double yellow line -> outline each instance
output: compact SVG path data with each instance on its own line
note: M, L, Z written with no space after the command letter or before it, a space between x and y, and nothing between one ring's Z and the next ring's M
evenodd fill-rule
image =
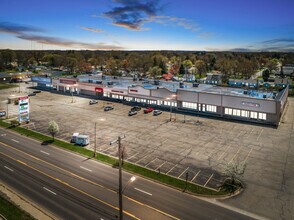
M1 144L9 148L13 149L26 155L34 159L42 162L69 174L79 179L92 184L96 186L100 187L113 193L117 194L117 191L114 190L106 187L100 184L94 182L78 175L62 168L43 160L25 152L7 144L0 141L0 145ZM16 159L4 153L0 152L0 154L4 155L9 158L28 167L38 172L67 186L77 191L94 199L116 210L119 210L119 208L108 203L91 195L90 194L70 185L70 184L63 181L33 167L29 165L22 161ZM144 206L164 215L171 218L176 220L180 220L180 219L165 212L148 205L140 202L132 198L125 195L122 195L126 198L133 202L142 206ZM135 219L139 219L134 215L126 211L123 211L125 214Z

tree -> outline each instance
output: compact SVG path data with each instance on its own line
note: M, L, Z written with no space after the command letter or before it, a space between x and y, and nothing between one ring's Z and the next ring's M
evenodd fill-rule
M52 135L53 140L53 142L56 135L59 131L59 127L57 123L53 120L49 122L48 130L51 135Z
M155 77L159 75L161 75L162 69L157 66L153 66L155 67L151 67L148 72L149 72L149 75L154 78Z
M245 162L239 163L231 162L225 166L224 175L230 178L232 186L233 185L235 185L237 179L241 179L243 176L244 175L247 164Z
M206 65L203 60L198 60L195 62L195 66L197 69L197 71L200 77L201 79L202 77L202 73L203 75L206 71Z
M270 75L270 70L269 69L265 69L264 71L263 69L262 76L265 82L268 82L268 79Z
M271 74L273 70L277 70L278 68L278 60L276 59L271 59L270 61L269 59L265 65L269 70Z

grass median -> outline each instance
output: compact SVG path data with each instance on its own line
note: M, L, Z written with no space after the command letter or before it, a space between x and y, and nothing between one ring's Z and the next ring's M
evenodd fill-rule
M224 190L217 191L188 182L186 184L186 181L169 176L134 164L126 162L124 162L123 167L124 170L131 172L138 175L143 176L161 183L189 192L200 195L213 196L222 196L230 194ZM9 129L13 130L21 134L35 139L41 141L43 145L50 144L75 152L88 157L93 157L93 151L84 148L58 139L52 140L52 137L21 127L16 127L12 126L8 123L1 120L0 122L0 126ZM99 161L106 163L117 168L118 160L112 157L103 154L97 153L95 158Z
M33 220L36 218L34 218L29 214L18 207L18 206L11 202L7 199L1 194L0 195L0 214L9 220L20 220L18 219L27 220ZM0 218L1 220L1 215Z

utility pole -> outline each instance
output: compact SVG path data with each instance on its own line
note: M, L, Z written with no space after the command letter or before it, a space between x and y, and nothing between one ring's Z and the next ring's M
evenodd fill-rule
M119 160L119 219L122 220L123 220L123 211L122 190L122 159L121 142L121 138L119 135L118 140L118 144Z
M8 107L9 103L8 105L9 100L7 98L7 111L6 116L7 114L6 118L8 119L9 115L8 116L9 106Z
M122 179L122 149L123 151L121 144L121 139L124 138L125 138L125 136L121 137L120 135L118 138L118 139L111 142L110 143L111 146L113 143L117 143L118 144L118 148L119 164L119 188L118 192L119 196L119 220L123 220L123 196Z

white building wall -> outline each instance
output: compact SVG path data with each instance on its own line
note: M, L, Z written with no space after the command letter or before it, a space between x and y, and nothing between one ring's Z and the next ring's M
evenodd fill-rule
M221 104L221 95L215 94L199 93L199 103L206 104L208 104L217 106L221 106L222 102Z
M179 101L190 102L197 103L198 101L198 94L197 92L187 91L181 90L177 90L177 100Z
M252 111L268 113L272 113L275 114L276 112L276 102L272 100L253 99L240 97L227 96L223 96L223 101L222 103L223 107L227 107L237 109L242 109Z
M128 87L128 93L133 95L137 95L150 96L150 90L148 89L146 89L141 86L136 86L132 87Z
M158 88L160 89L154 89L150 90L151 92L151 96L153 97L162 98L160 99L165 99L169 97L171 98L173 94L176 94L174 93L173 93L167 89L163 88Z

